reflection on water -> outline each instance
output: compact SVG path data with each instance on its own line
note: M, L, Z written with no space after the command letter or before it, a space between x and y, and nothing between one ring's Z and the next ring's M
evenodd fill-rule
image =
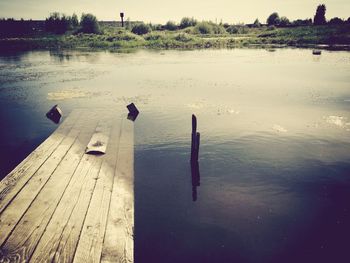
M350 262L348 247L350 240L350 153L349 131L350 109L350 53L325 51L318 57L313 56L311 50L295 49L278 49L272 52L260 49L238 49L232 50L180 51L140 51L129 54L116 54L105 52L38 52L16 53L0 56L0 120L1 124L0 167L2 177L58 127L45 118L45 113L55 104L59 104L66 116L74 108L115 108L125 112L128 104L135 103L140 111L135 124L135 262ZM200 119L201 145L199 160L200 167L189 167L191 129L189 118L194 113Z
M191 162L191 169L192 187L192 200L195 202L197 199L197 187L200 186L200 177L199 164L196 160L195 162Z

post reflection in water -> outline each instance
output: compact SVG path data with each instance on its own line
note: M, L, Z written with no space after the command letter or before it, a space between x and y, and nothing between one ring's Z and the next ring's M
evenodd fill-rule
M191 162L191 168L192 186L192 200L195 202L197 199L197 187L200 186L200 178L199 165L198 161L193 161L195 162Z

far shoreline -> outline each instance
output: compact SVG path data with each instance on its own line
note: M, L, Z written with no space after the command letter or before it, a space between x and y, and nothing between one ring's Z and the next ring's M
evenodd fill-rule
M276 50L288 48L317 50L336 51L350 51L350 44L299 44L295 45L287 44L255 44L251 43L238 45L229 45L225 46L221 45L215 46L196 46L190 47L185 45L183 46L173 46L169 47L153 46L119 47L96 47L82 46L66 47L60 44L48 45L46 41L40 44L40 40L35 40L35 45L22 45L23 41L18 39L12 40L12 39L4 41L0 38L0 56L6 55L6 53L19 52L42 51L86 51L90 52L99 51L105 51L121 53L129 53L141 50L166 51L167 50L188 51L201 50L244 49L265 49L272 52ZM12 44L16 43L14 47Z
M174 25L170 26L148 25L141 22L131 23L123 27L117 22L93 22L94 27L85 29L78 27L60 31L60 20L49 30L47 21L27 21L3 20L0 24L4 30L0 32L0 52L35 50L102 50L121 51L134 49L175 50L181 50L233 48L244 48L248 47L265 48L279 48L284 47L307 48L335 50L350 50L350 23L315 25L291 25L287 26L261 25L233 25L217 24L205 21L185 27Z

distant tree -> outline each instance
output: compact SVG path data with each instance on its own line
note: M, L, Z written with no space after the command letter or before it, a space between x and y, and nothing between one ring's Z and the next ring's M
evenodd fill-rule
M304 20L302 19L298 19L292 22L293 27L294 26L307 26L312 25L313 21L312 23L312 19L306 19Z
M267 22L267 23L269 26L274 25L278 25L280 23L280 19L278 14L279 13L275 12L273 13L268 17Z
M62 14L61 21L63 31L65 32L70 29L72 28L71 19L71 17L69 16L65 16L67 15Z
M335 17L331 19L328 23L331 25L341 25L345 23L346 22L338 17Z
M49 17L45 19L45 25L46 31L56 33L60 22L60 14L57 12L53 12L55 13L51 13Z
M49 18L46 18L45 23L45 25L46 31L51 32L57 34L63 34L69 29L70 23L69 19L67 16L63 15L61 17L61 14L57 12L55 12L50 14Z
M151 32L151 28L147 25L143 23L139 23L139 24L134 25L131 31L132 31L132 33L139 35L147 34L147 33Z
M290 22L288 18L284 16L280 18L279 26L285 27L286 26L290 25Z
M346 21L346 23L350 24L350 16Z
M261 27L261 24L259 20L258 19L258 18L254 21L253 26L254 27Z
M73 28L75 28L79 26L79 22L78 17L74 12L71 18L71 24Z
M94 15L90 14L82 14L81 20L80 23L81 28L81 32L86 33L99 34L100 32L100 30L97 18Z
M165 25L165 29L167 30L174 31L178 28L175 22L171 21L168 21Z
M15 20L14 18L10 18L4 19L6 18L1 18L0 21L0 38L7 37L21 37L31 35L35 32L36 28L29 21L19 20Z
M326 20L325 16L326 12L326 6L323 4L317 7L316 13L314 17L314 24L317 25L322 25L326 24Z
M197 24L197 20L193 19L195 18L184 17L184 19L183 17L180 23L180 28L184 29L185 28L189 27L194 26Z

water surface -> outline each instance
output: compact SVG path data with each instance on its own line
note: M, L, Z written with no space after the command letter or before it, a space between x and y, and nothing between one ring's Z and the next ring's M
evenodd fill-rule
M350 237L350 52L323 51L322 56L313 56L311 51L306 49L279 49L273 52L261 49L236 49L230 50L180 51L140 51L128 54L101 52L55 52L41 51L0 55L0 114L1 130L0 153L0 178L4 176L58 127L45 118L45 114L52 105L59 104L65 115L76 108L105 108L125 110L125 105L133 101L141 112L135 123L135 262L350 262L348 247ZM198 116L198 130L202 133L199 165L200 185L196 188L197 200L193 201L191 170L189 163L191 123L192 112Z

